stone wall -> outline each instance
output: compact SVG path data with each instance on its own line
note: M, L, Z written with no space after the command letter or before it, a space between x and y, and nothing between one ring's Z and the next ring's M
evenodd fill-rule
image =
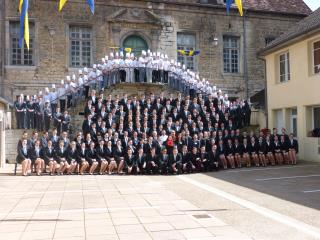
M69 67L69 25L78 24L91 27L93 32L92 62L96 62L110 52L110 47L120 46L125 38L132 34L137 34L144 38L152 51L159 51L166 52L170 58L177 58L177 32L193 33L196 37L196 48L201 51L200 56L196 57L197 69L202 77L204 77L228 92L233 96L245 96L244 63L244 28L243 20L236 11L227 16L224 8L185 4L164 3L153 1L131 1L127 0L111 1L96 1L95 15L92 15L84 1L68 1L62 12L57 12L57 1L47 0L31 1L29 14L31 21L35 22L36 37L35 42L35 66L29 67L17 67L9 65L10 42L9 37L9 22L18 19L17 6L17 1L6 0L5 14L6 18L5 27L6 31L5 44L0 45L6 49L6 63L4 81L7 85L5 93L9 98L22 92L26 94L34 94L49 83L57 83L67 75L78 70ZM296 22L301 19L302 15L286 15L274 13L253 12L249 11L245 21L248 70L248 84L250 95L264 87L264 62L257 58L257 51L265 46L265 38L270 36L275 37L282 33ZM240 74L224 74L223 69L223 37L226 33L240 37ZM217 37L219 41L218 46L214 46L212 41L213 37Z

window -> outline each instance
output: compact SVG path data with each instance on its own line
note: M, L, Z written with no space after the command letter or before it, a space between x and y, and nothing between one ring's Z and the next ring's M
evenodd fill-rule
M194 51L196 46L196 44L195 35L190 34L178 33L177 38L177 49L179 50L190 51L190 50ZM195 69L194 58L193 56L185 56L178 52L178 56L177 61L186 66L187 69L193 70Z
M313 60L314 73L316 74L320 73L320 41L318 41L313 43L313 56L314 62Z
M279 56L280 70L280 82L286 82L290 80L290 65L289 56L289 52L282 54Z
M10 25L10 63L11 65L24 66L33 66L34 64L34 23L29 22L29 34L30 38L29 43L29 51L24 41L22 48L19 48L19 37L20 27L19 22L10 22L9 27Z
M239 51L240 53L239 44L239 39L238 37L228 36L224 36L223 39L223 54L224 68L224 72L227 73L239 73Z
M314 107L313 110L313 129L320 128L320 107Z
M274 39L275 41L275 38L273 37L266 37L265 40L265 46L269 45Z
M297 108L293 108L291 109L290 124L290 132L294 134L295 137L297 137Z
M90 67L91 63L92 38L92 33L91 28L87 27L75 26L70 26L69 30L70 50L70 66L73 67Z

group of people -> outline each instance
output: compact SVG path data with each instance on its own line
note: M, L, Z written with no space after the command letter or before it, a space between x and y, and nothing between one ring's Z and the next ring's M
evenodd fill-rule
M223 95L221 90L214 86L204 79L200 80L200 75L186 68L186 66L174 60L169 60L168 56L158 52L153 52L149 51L142 51L141 57L135 57L133 53L111 52L109 56L102 58L101 63L93 65L92 69L84 68L79 70L78 75L74 74L67 77L56 84L52 84L51 88L47 87L36 95L19 95L14 103L16 116L16 127L19 129L35 129L38 131L49 131L52 127L52 122L59 132L70 128L70 117L68 110L71 106L75 106L77 102L88 98L91 89L96 89L98 92L121 82L135 83L152 83L167 84L172 88L177 90L184 94L189 95L193 98L198 94L211 95L216 98L225 99L229 102L227 93Z
M71 136L67 129L62 129L60 135L55 127L51 132L45 131L41 138L36 130L30 139L26 132L18 144L18 152L17 161L22 164L22 175L27 176L32 168L39 175L48 170L51 175L60 174L120 174L178 174L209 171L223 169L256 166L264 167L268 165L296 164L296 155L298 151L298 144L292 134L287 134L284 128L279 135L276 129L265 135L262 131L257 135L253 132L240 132L240 128L250 123L248 113L249 103L238 99L231 101L217 91L217 95L197 93L197 97L179 94L176 98L172 95L165 97L163 93L158 96L152 93L138 97L118 96L105 96L103 92L97 93L95 89L91 89L84 110L84 119L81 131Z

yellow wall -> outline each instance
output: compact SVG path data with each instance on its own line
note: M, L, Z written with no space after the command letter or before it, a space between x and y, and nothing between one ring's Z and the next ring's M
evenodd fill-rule
M285 127L289 132L290 126L290 108L297 108L297 136L300 147L300 159L315 161L320 161L320 156L318 153L318 149L320 146L320 141L316 138L307 137L308 132L312 129L312 106L320 106L320 74L316 75L312 73L313 60L312 47L312 43L316 40L320 40L320 34L318 34L313 36L270 54L266 56L267 85L268 91L268 102L269 128L277 127L278 128ZM279 83L279 54L285 52L289 50L290 70L291 77L290 81L283 83ZM282 110L283 119L282 121L284 126L276 126L275 110Z

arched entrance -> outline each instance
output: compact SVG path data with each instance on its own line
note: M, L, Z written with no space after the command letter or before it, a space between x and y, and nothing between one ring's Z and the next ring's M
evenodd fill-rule
M131 48L133 54L134 52L135 56L139 56L141 55L141 51L143 50L147 51L148 47L148 45L146 41L141 37L138 35L129 35L123 42L123 48Z

